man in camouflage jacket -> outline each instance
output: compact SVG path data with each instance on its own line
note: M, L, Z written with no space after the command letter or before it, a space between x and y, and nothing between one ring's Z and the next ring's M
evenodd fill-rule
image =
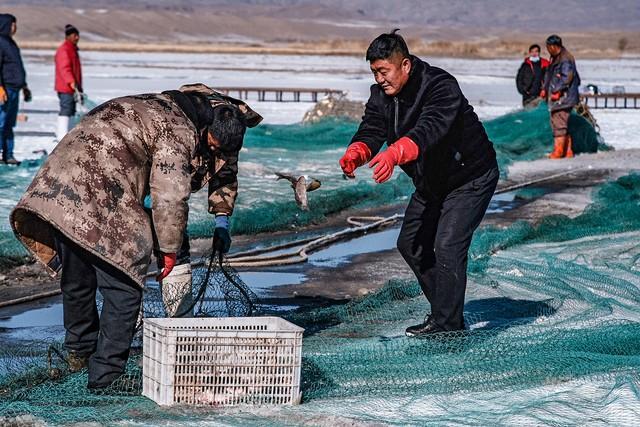
M64 308L65 347L81 367L88 358L89 388L106 388L123 373L140 306L145 277L154 245L159 251L164 268L158 280L170 273L181 245L188 217L188 201L191 192L209 184L209 212L225 217L232 213L237 191L237 159L245 129L256 125L263 119L242 102L225 96L201 84L182 86L178 91L128 96L108 101L90 112L55 148L11 214L11 224L16 235L39 262L44 264L53 276L60 268ZM143 200L150 193L153 201L152 218L144 211ZM98 288L103 298L103 308L99 319L95 299ZM224 133L229 129L236 129L234 134Z

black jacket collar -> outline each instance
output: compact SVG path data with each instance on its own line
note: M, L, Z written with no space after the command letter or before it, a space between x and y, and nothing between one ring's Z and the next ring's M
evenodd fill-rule
M189 99L185 94L177 90L170 90L162 92L162 93L171 97L173 101L177 104L184 113L193 123L200 131L198 115L195 107Z

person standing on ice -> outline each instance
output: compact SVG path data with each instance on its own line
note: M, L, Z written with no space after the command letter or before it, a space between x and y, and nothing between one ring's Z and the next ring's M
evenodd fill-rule
M19 48L13 38L17 30L17 20L12 14L0 14L0 144L2 151L2 162L7 164L16 165L20 163L14 157L14 135L13 128L16 124L18 114L20 91L22 91L25 102L31 102L31 92L27 86L25 70Z
M70 119L76 114L76 102L82 102L82 96L83 92L81 64L78 49L78 44L80 37L78 29L72 25L65 25L65 39L55 53L55 89L58 95L60 108L57 122L56 139L60 142L69 130Z
M209 212L216 215L213 243L227 251L231 243L227 217L232 213L237 193L237 161L246 128L255 126L263 119L244 103L221 94L202 84L194 84L158 94L128 96L108 101L89 112L59 143L46 160L10 216L13 231L33 256L53 275L61 269L61 280L67 359L72 370L79 370L88 365L88 388L103 389L110 386L124 371L140 308L145 279L154 245L158 251L163 269L157 278L160 282L171 273L182 245L187 220L189 194L208 184L209 194ZM144 199L150 192L153 202L151 219L144 208ZM104 303L99 317L96 305L96 290L101 292Z
M518 92L522 95L522 102L524 107L535 107L540 101L539 94L541 90L543 79L550 61L540 57L540 53L541 47L537 44L532 44L528 50L528 54L518 71L516 78L516 84Z
M556 35L550 35L546 41L546 47L551 57L551 61L546 73L540 97L547 101L550 114L550 119L554 140L554 149L549 155L550 159L570 158L574 156L571 136L568 132L568 122L571 111L579 102L579 95L580 77L577 71L574 57L563 45L562 39Z
M468 251L474 230L478 227L490 202L499 178L496 154L482 124L452 75L410 54L404 39L395 32L380 35L369 46L366 56L375 80L361 124L339 163L345 175L353 178L355 169L367 163L373 170L373 179L380 184L390 179L397 165L413 179L415 190L407 207L397 244L399 251L414 273L432 309L422 323L406 328L406 336L423 336L440 332L464 329L463 308L466 288ZM387 149L380 151L386 141Z

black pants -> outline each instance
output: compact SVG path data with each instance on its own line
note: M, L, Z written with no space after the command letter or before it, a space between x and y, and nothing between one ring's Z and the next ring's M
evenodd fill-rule
M89 386L106 386L123 373L128 357L142 298L142 290L132 279L112 266L94 256L62 235L57 235L56 246L62 262L61 287L63 298L63 309L64 325L66 332L64 345L67 350L90 355L88 373ZM99 317L96 302L96 293L98 289L103 299L102 311Z
M480 177L452 191L442 200L426 200L418 194L414 193L407 208L397 244L399 251L416 276L423 291L431 306L431 316L440 327L446 330L458 330L464 327L463 311L467 277L467 266L468 252L474 231L480 223L487 209L496 187L499 177L499 172L497 166Z

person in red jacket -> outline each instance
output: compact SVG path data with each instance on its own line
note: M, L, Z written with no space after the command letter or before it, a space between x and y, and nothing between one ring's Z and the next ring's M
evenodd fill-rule
M77 47L80 37L78 29L72 25L65 25L65 40L56 51L55 58L55 87L60 103L60 108L56 136L59 142L66 134L69 130L70 117L74 116L76 112L76 104L77 100L81 101L82 87L82 78L81 65Z

